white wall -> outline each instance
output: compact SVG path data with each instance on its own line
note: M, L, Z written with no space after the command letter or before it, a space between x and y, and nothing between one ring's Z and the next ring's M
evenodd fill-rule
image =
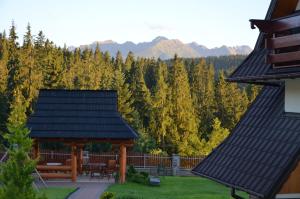
M285 111L288 112L300 113L300 79L291 79L285 81Z

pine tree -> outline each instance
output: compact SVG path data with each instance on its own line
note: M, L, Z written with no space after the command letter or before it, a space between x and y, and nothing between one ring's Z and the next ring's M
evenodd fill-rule
M8 71L7 65L8 59L8 43L5 32L2 33L4 34L0 34L0 80L0 131L2 131L5 129L5 125L7 117L8 106L7 91Z
M217 109L218 111L216 115L220 120L224 127L230 130L233 128L240 119L243 114L246 110L248 105L249 104L247 95L245 91L245 89L240 89L236 83L227 83L225 80L225 76L223 71L221 71L219 75L219 76L216 87L216 98L218 101L217 105Z
M197 129L197 122L193 105L187 73L183 63L181 59L180 59L175 55L172 68L171 74L172 102L171 100L172 108L172 117L174 121L174 125L176 125L177 134L179 135L174 138L179 137L180 140L175 140L178 152L182 155L191 155L199 153L200 140L199 139Z
M193 67L191 74L191 92L195 109L195 112L197 116L199 127L198 131L204 134L200 136L207 139L208 135L211 130L212 125L214 117L214 113L216 112L215 104L214 83L214 69L212 65L206 64L205 60L201 59L197 65Z
M133 107L133 101L132 94L129 88L129 85L125 82L125 78L123 72L122 74L122 70L121 66L116 64L115 67L114 75L112 84L112 88L115 90L117 90L118 96L118 110L122 115L125 120L130 124L132 124L134 120L134 113L135 111ZM115 59L118 60L118 59L119 58Z
M212 152L212 150L218 146L229 134L229 130L225 128L222 127L221 124L220 120L217 118L216 117L213 121L213 126L212 124L213 129L210 136L209 141L205 143L204 149L203 151L203 155L207 155Z
M27 30L27 31L24 37L24 41L21 50L20 62L21 62L20 74L19 75L24 79L21 86L22 88L22 92L26 102L26 108L29 108L29 112L32 111L30 107L31 103L37 96L42 83L42 74L38 67L38 66L35 61L35 52L33 44L33 40L31 32L31 28L29 24L28 23Z
M133 64L133 66L131 70L132 80L131 78L132 83L130 85L130 89L133 95L134 100L133 107L138 111L140 118L143 127L147 127L149 126L151 101L151 97L150 92L145 83L144 76L142 72L141 66L136 64Z
M51 42L47 39L45 43L45 49L46 53L44 75L43 73L44 79L43 84L45 88L58 88L62 87L62 82L64 67L63 63L64 65L63 53L61 49L54 46L53 42Z
M23 80L19 77L20 71L20 67L21 67L20 63L19 50L19 44L17 41L18 37L16 32L16 28L14 24L14 22L12 22L12 27L11 25L8 41L8 48L9 46L8 54L8 58L7 67L8 71L7 86L8 98L9 102L11 102L13 97L13 93L17 86L21 85Z
M110 55L108 51L107 50L104 54L103 62L100 67L101 72L100 83L100 88L103 89L111 89L112 87L113 76L114 72L112 62Z
M150 124L149 126L151 130L152 137L155 137L157 143L161 149L166 150L166 143L172 143L172 139L169 135L173 121L171 117L170 90L166 82L166 79L164 75L167 66L163 63L159 61L159 65L155 73L156 85L154 89L154 94L152 102L152 108L150 116Z

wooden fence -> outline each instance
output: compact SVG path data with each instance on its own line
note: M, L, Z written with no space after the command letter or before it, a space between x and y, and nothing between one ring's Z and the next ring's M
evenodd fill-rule
M172 156L166 156L147 154L140 153L134 152L127 152L127 164L133 166L137 168L148 168L161 166L167 168L172 168ZM71 158L71 153L48 151L41 151L40 156L40 162L60 162L64 164ZM97 154L93 153L89 153L88 156L84 156L85 158L88 157L88 162L98 163L102 162L104 163L112 159L119 160L119 155L113 152L104 152L106 153ZM188 157L180 157L180 169L191 169L195 167L204 158L200 156L192 156Z

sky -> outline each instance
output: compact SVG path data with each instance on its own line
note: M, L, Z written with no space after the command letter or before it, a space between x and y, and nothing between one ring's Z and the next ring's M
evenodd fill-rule
M210 47L245 45L254 46L257 38L258 30L251 30L249 20L253 18L260 19L264 18L271 0L161 0L0 0L0 31L6 30L8 32L13 20L16 25L18 34L21 42L25 33L27 24L30 23L34 35L37 35L39 30L43 31L45 35L57 45L77 46L85 44L89 44L95 41L113 40L120 43L127 41L140 42L150 41L158 36L164 36L170 39L179 39L185 43L194 42Z

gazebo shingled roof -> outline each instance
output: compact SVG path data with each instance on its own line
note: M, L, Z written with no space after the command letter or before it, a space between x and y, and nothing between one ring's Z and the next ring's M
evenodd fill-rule
M136 132L122 119L117 109L117 91L78 90L41 90L36 104L34 113L30 117L27 123L28 128L31 130L30 136L33 138L64 138L113 139L136 139L138 136Z

